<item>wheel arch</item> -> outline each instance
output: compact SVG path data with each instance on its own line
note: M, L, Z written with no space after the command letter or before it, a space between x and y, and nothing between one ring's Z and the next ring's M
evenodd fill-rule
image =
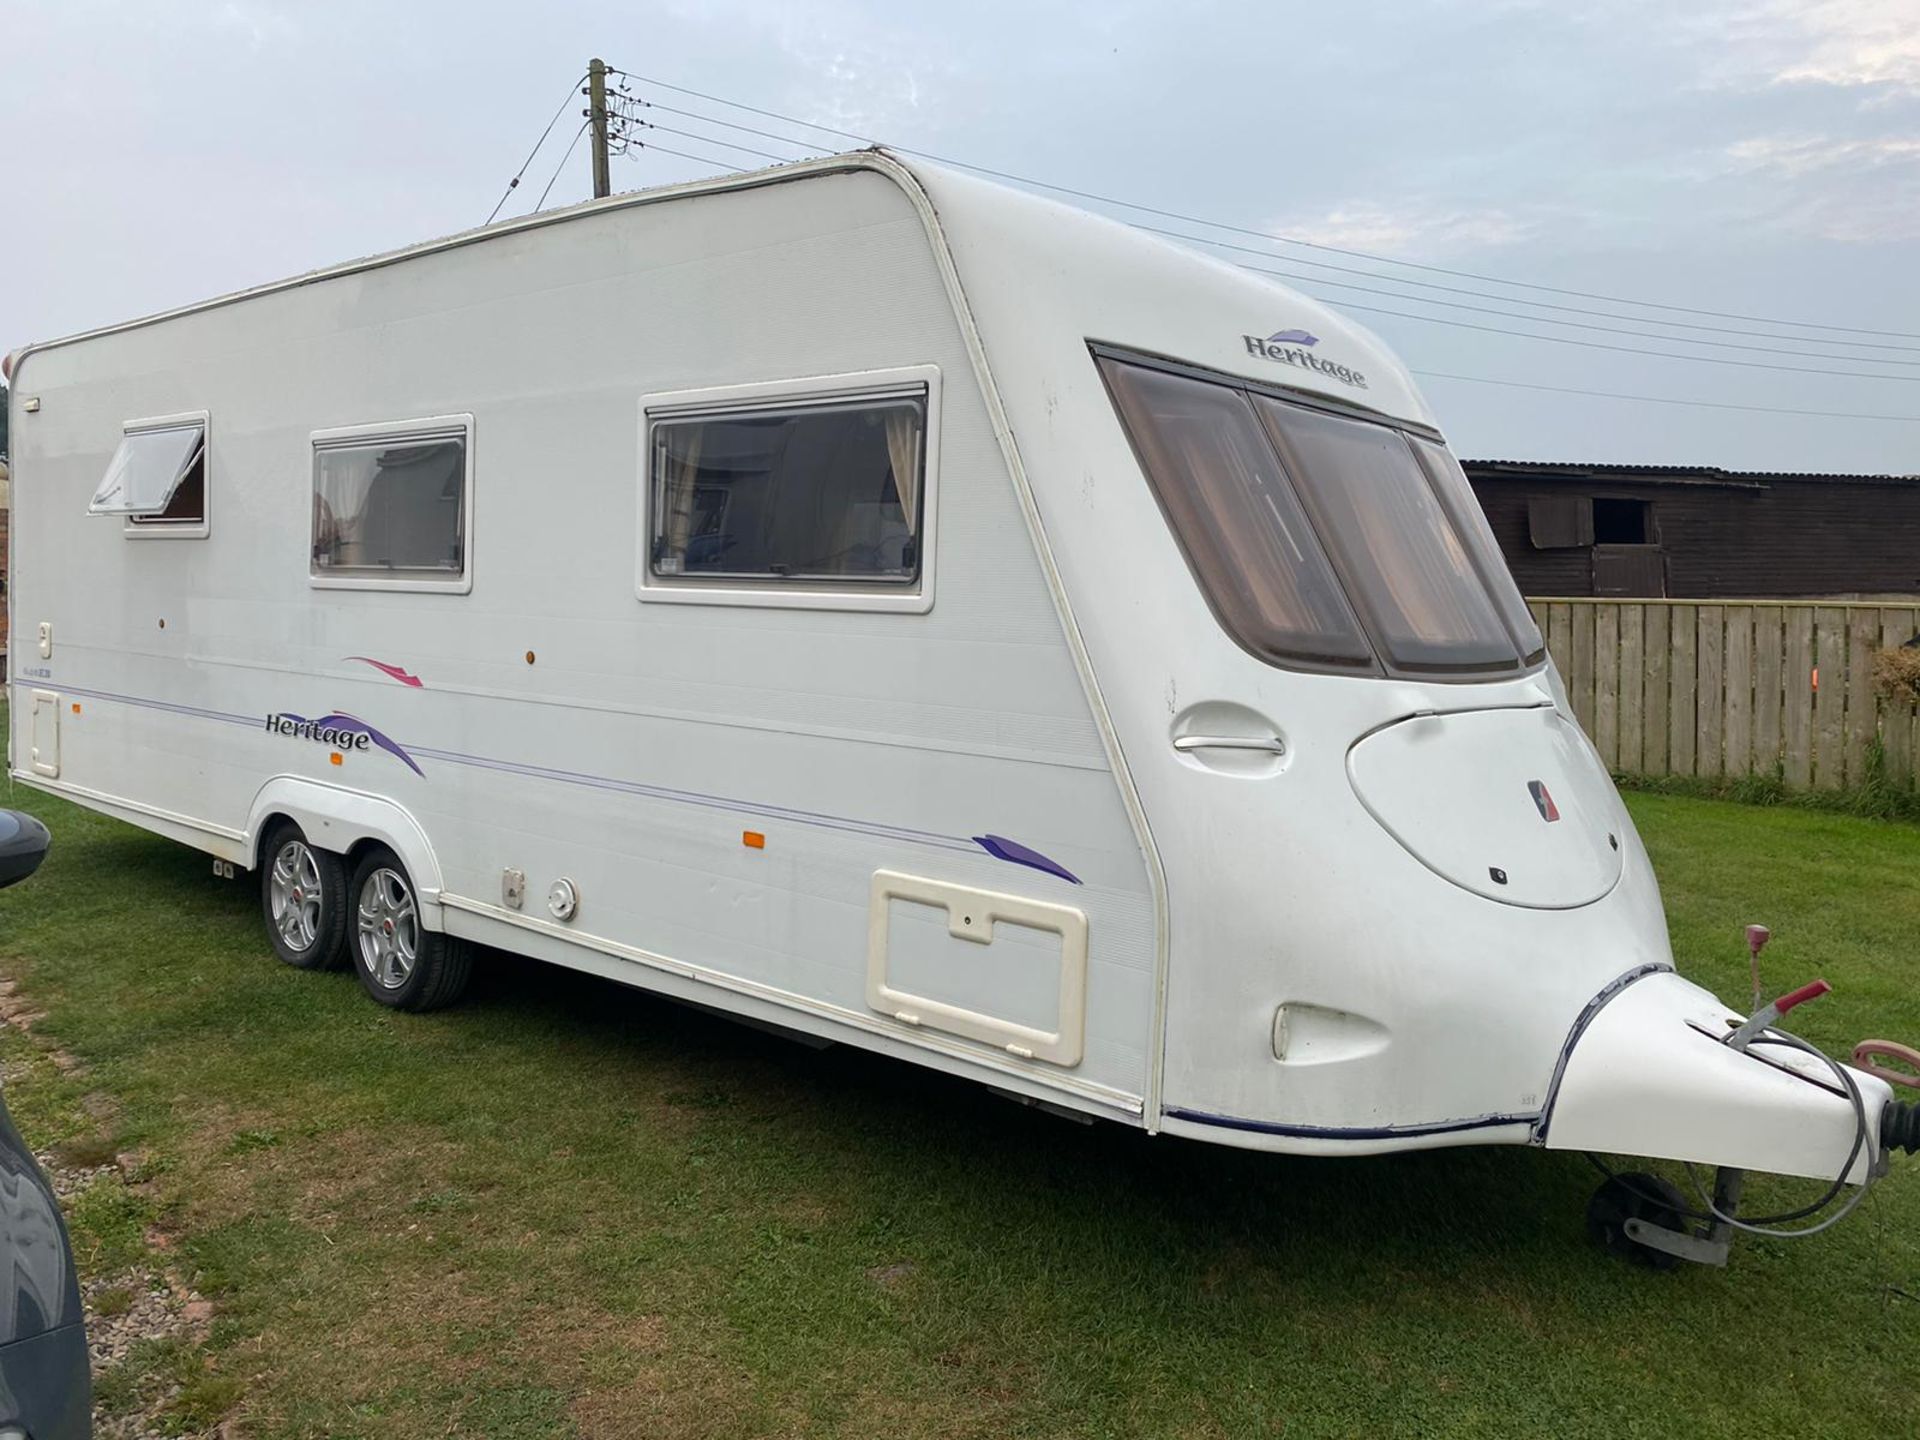
M434 851L423 827L404 807L390 799L302 777L281 775L267 781L256 794L249 811L246 850L259 864L261 843L274 824L283 819L297 824L311 844L356 860L370 843L383 845L401 859L411 879L426 929L442 930L442 874Z

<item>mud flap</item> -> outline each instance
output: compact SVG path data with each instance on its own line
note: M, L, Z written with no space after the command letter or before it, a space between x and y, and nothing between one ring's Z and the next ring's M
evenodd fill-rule
M1744 1054L1722 1043L1734 1024L1744 1020L1702 988L1670 972L1656 972L1625 986L1595 1012L1571 1039L1535 1138L1549 1148L1649 1157L1832 1180L1844 1165L1857 1133L1855 1108L1830 1069L1805 1053L1778 1045L1757 1045ZM1882 1080L1854 1069L1867 1114L1868 1136L1848 1174L1853 1183L1862 1183L1879 1153L1879 1123L1891 1090Z

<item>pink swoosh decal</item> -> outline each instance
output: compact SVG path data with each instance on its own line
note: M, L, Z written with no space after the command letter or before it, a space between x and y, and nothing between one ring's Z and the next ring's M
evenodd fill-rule
M348 656L348 660L365 663L387 675L398 682L413 688L423 688L423 681L402 667L386 663L363 656Z

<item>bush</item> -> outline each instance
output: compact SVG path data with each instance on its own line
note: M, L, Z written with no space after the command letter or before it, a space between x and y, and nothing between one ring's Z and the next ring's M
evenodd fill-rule
M1920 703L1920 647L1902 646L1881 649L1873 656L1873 672L1876 689L1884 697L1908 704Z

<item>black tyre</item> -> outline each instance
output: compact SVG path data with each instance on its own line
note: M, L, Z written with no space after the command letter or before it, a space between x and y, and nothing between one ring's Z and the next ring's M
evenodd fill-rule
M1588 1206L1587 1219L1590 1236L1613 1255L1660 1270L1672 1269L1680 1262L1677 1256L1640 1244L1626 1232L1626 1221L1635 1219L1673 1231L1685 1230L1685 1201L1677 1187L1662 1177L1646 1172L1631 1172L1611 1177L1598 1188Z
M355 867L350 886L354 912L350 949L362 986L377 1003L399 1010L422 1012L450 1005L464 991L471 971L471 949L465 941L422 927L415 890L403 863L389 849L371 847Z
M305 970L335 969L345 957L349 906L347 873L343 858L311 844L297 825L283 820L268 834L262 847L260 868L262 912L271 946L284 963Z

